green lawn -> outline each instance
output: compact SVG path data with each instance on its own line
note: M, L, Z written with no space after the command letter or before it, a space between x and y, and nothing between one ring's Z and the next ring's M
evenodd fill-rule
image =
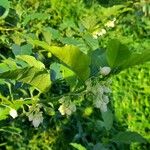
M150 141L150 90L150 63L147 63L140 66L138 66L129 69L120 73L120 74L113 78L113 101L115 109L115 114L117 119L122 125L123 126L127 126L128 130L133 131L135 131L139 133L149 141ZM134 146L135 150L138 147Z

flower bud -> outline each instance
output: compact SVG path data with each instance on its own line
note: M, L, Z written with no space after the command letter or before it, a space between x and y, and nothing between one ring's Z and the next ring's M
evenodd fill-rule
M106 66L100 69L100 73L104 76L108 75L111 71L111 68Z
M11 117L16 118L18 115L16 110L15 109L11 109L9 112L10 116L13 116Z

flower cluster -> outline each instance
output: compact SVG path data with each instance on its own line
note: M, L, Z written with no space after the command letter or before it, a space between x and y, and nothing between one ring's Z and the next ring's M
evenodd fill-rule
M93 92L95 96L95 99L93 103L94 105L94 107L99 108L100 108L101 111L106 112L107 110L107 104L109 103L109 99L108 95L111 91L107 86L103 85L102 86L100 85L96 85L98 86L94 87L94 92Z
M36 107L31 106L30 108L29 106L29 113L28 111L27 115L29 119L30 122L31 120L33 125L36 129L40 124L41 122L42 124L43 120L43 116L41 111L40 110L40 106L38 105L36 105Z
M107 33L106 29L109 28L114 28L115 26L116 18L112 19L114 20L110 20L104 24L104 28L101 28L100 30L100 28L96 30L92 33L94 39L96 39L100 36L102 36L106 34Z
M105 66L101 68L100 69L100 74L104 76L108 75L111 71L111 68L109 67Z
M69 99L69 97L64 97L59 100L59 101L61 104L59 108L60 109L58 109L61 114L61 115L65 115L69 116L74 112L76 111L76 107L74 103L70 101L72 100Z

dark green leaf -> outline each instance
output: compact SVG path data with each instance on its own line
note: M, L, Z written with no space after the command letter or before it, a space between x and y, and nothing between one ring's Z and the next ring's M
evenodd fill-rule
M102 49L97 49L94 51L92 51L91 56L91 63L90 67L91 69L91 74L92 76L97 74L100 70L100 67L107 66L108 66L106 58L106 54L104 50Z
M112 140L114 142L119 143L117 142L121 143L124 143L129 144L133 142L146 143L146 140L139 134L135 132L132 132L129 131L125 132L121 132L114 136Z
M108 109L106 112L100 112L102 113L102 117L104 121L104 127L107 129L105 130L110 130L112 128L113 122L113 115L111 111L111 110Z
M103 144L99 143L98 143L94 146L93 150L109 150L105 148Z
M20 55L31 55L32 53L32 45L30 44L28 44L21 46L14 44L12 46L12 51L15 56Z
M17 134L22 132L23 131L19 128L9 126L7 127L8 126L1 128L0 131L7 132L14 134Z

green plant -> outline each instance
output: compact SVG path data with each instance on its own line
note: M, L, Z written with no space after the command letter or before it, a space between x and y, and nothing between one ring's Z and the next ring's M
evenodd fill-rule
M146 145L147 141L141 136L135 132L127 131L119 124L113 113L112 96L110 88L111 84L109 79L125 69L146 62L150 60L149 44L147 26L149 21L146 16L142 15L143 20L136 20L138 18L136 14L137 10L134 4L130 3L105 8L97 4L92 5L90 10L80 1L73 1L69 6L66 0L59 2L55 0L50 2L46 0L40 2L36 0L32 2L25 0L18 3L14 0L11 4L6 0L9 5L0 5L8 11L6 15L1 17L0 40L1 45L0 49L2 52L0 55L0 117L0 132L2 132L0 139L2 148L11 149L51 149L55 150L62 149L70 149L74 148L79 149L129 149L131 142L140 142ZM132 24L128 24L125 15L131 17L138 25ZM132 26L136 26L138 30L132 31ZM18 142L13 144L13 139ZM144 21L144 25L140 24ZM127 30L125 26L129 26ZM143 32L147 34L143 36ZM133 44L134 38L136 40ZM138 33L141 33L139 37Z

